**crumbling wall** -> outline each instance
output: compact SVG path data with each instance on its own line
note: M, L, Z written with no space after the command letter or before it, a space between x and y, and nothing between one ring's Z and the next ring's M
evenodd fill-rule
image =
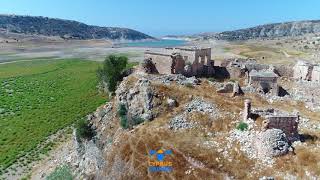
M151 59L156 68L157 71L161 74L172 74L171 70L172 66L172 59L171 55L162 54L158 53L146 52L145 55L145 59Z
M236 66L227 66L227 68L226 68L228 72L230 78L239 78L244 77L246 73L246 69L242 67Z
M182 74L186 76L212 76L215 72L213 67L214 63L211 59L211 48L200 49L194 48L167 48L161 53L147 51L145 54L145 59L151 59L157 70L161 74Z
M303 61L298 61L296 65L293 67L294 73L293 75L294 79L303 80L311 80L311 74L313 67L312 65Z
M314 81L320 82L320 66L314 66L313 69L312 73L312 77L311 80Z
M265 121L263 123L263 128L266 129L281 129L286 135L286 136L289 140L295 137L297 137L298 133L298 128L299 116L284 116L270 115L272 116L267 116Z
M264 70L266 70L270 68L270 66L265 64L249 63L245 63L245 66L249 73L250 72L253 70L259 71Z
M252 76L254 77L250 77L249 84L251 86L257 89L258 92L267 93L269 93L273 95L278 96L279 92L279 88L277 82L277 78L271 77L258 77Z
M274 68L275 69L275 73L282 77L289 77L289 78L293 77L294 72L293 67L293 65L275 65Z
M157 74L159 73L155 65L152 60L153 59L144 59L143 63L141 65L143 69L144 72L150 74Z

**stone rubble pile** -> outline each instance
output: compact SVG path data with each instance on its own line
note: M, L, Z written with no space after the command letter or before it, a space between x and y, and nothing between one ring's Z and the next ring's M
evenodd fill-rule
M289 146L288 141L285 134L282 130L278 129L268 129L265 131L260 132L255 142L257 148L258 154L261 157L274 157L286 154L289 150Z
M219 117L219 112L214 104L212 104L200 98L195 98L189 103L185 106L184 111L180 114L171 119L169 123L169 128L175 130L184 129L188 129L193 128L197 126L197 123L195 122L188 121L189 113L195 112L199 112L204 114L208 114L211 118L215 118Z
M136 75L140 78L141 77L143 77L151 81L152 82L160 83L162 84L169 85L175 82L178 84L183 85L191 84L192 85L196 85L200 83L200 82L201 81L194 77L187 77L180 74L173 74L159 75L147 74L139 75L140 74Z
M213 104L203 100L202 98L194 98L192 101L185 106L185 110L189 112L200 112L205 113L210 115L210 117L215 118L219 116L219 111L217 111L217 107Z

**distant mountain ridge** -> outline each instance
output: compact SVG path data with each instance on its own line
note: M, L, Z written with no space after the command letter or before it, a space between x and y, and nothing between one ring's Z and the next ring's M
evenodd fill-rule
M298 21L279 23L267 24L249 28L236 30L232 31L227 31L219 33L205 33L198 36L200 36L204 38L212 38L224 40L244 40L260 38L273 38L291 36L298 36L310 33L320 33L320 20L310 20L308 21Z
M115 27L104 27L88 25L80 22L69 20L65 20L61 19L44 17L40 16L31 16L9 15L0 15L0 32L6 32L22 34L33 35L54 36L58 36L64 39L76 39L80 40L97 39L122 40L136 40L155 39L150 36L132 29Z

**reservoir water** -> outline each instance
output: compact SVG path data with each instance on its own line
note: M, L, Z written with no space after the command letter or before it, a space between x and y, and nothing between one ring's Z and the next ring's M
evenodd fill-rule
M132 42L118 44L122 47L151 47L155 48L170 47L174 47L187 45L188 42L183 40L166 39L162 39L160 40L150 41Z

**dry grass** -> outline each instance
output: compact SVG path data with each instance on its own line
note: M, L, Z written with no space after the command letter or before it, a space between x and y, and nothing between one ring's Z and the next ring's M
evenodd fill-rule
M126 172L118 176L122 179L222 179L226 177L232 177L236 179L257 179L262 176L273 176L281 179L281 173L286 172L293 174L298 174L300 178L304 178L306 169L314 174L319 175L319 160L320 155L313 150L309 150L306 148L296 150L296 155L289 155L282 157L276 159L276 165L272 168L257 168L255 161L250 159L240 150L240 146L237 143L228 149L228 156L223 156L218 148L224 149L227 143L226 138L230 130L235 128L234 122L242 118L238 116L234 118L227 116L213 120L207 115L200 113L191 113L187 120L197 122L200 126L196 128L179 132L174 132L166 127L171 118L183 111L186 104L195 97L203 97L206 101L210 101L218 107L221 113L234 112L238 114L243 108L244 99L250 98L254 107L274 107L289 111L297 108L301 108L302 112L311 116L319 117L319 114L314 114L304 109L299 103L295 104L291 102L279 103L270 104L258 95L253 94L249 94L239 97L231 97L219 95L214 88L204 81L201 85L190 88L175 84L166 86L162 84L152 84L157 95L155 99L156 108L154 110L158 113L158 117L150 122L143 123L131 131L120 131L116 132L118 125L112 130L117 136L118 144L113 144L110 151L105 154L108 164L120 164ZM168 156L166 160L173 162L173 171L169 173L154 173L148 172L148 151L152 149L156 150L160 148L173 150L173 155ZM178 107L169 109L166 100L168 98L176 99L178 103ZM214 141L220 143L219 147L208 148L203 143L209 141ZM220 136L207 136L207 132L219 132ZM104 171L105 175L109 174L114 171L110 167ZM258 125L264 119L257 119ZM315 147L311 142L307 146Z
M320 163L319 165L320 160L320 156L316 149L311 150L306 147L300 147L295 150L296 155L288 155L281 157L278 158L276 162L275 169L276 169L281 172L287 172L298 176L299 178L304 179L308 178L307 171L314 176L320 176Z

